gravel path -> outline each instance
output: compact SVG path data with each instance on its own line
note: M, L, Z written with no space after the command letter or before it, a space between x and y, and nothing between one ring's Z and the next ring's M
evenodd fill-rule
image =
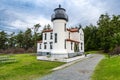
M93 72L95 67L97 64L104 56L99 54L92 54L90 57L79 61L79 62L76 63L71 65L71 66L65 68L55 71L52 73L40 79L37 80L90 80L90 76L91 76Z

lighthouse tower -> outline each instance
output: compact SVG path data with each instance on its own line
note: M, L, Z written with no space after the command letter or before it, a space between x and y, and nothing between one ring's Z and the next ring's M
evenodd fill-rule
M68 56L68 54L66 48L66 40L65 42L66 38L66 34L65 36L66 32L66 25L68 21L68 16L65 12L67 11L63 8L62 9L60 4L59 7L55 9L54 10L54 14L52 14L51 19L51 20L53 24L53 35L54 39L53 40L53 48L51 52L51 56L54 58L67 58Z

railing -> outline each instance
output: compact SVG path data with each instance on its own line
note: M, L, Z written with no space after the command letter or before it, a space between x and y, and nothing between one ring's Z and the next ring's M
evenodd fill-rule
M6 56L0 56L0 63L9 63L16 62L16 59L14 57Z

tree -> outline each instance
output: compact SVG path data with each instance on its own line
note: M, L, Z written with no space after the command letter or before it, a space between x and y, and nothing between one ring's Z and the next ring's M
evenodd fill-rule
M119 15L117 16L113 15L111 19L108 14L104 14L100 16L98 23L98 31L100 42L100 46L102 50L103 48L104 52L109 52L110 49L113 48L113 45L110 44L114 41L113 40L112 38L114 37L114 34L118 33L120 30L120 19Z
M35 50L37 47L37 32L40 26L41 28L41 25L40 24L36 24L35 26L34 24L34 34L35 38L34 42L35 40L34 44Z
M3 31L1 31L0 34L0 49L6 49L7 47L8 41L7 43L8 38L7 37L7 33L6 33Z
M23 39L24 41L24 37L23 34L24 34L21 30L16 36L16 43L17 47L21 48L25 48L22 46L24 46Z
M98 30L98 28L97 27L92 25L91 23L90 25L85 27L84 30L84 32L85 36L84 34L85 42L85 50L97 50L99 47L99 42L97 41L99 41L97 32Z
M112 43L111 44L112 48L119 46L120 46L120 32L116 33L115 33L111 39Z
M51 29L51 28L50 24L46 25L45 25L43 29L44 30Z
M16 39L14 31L13 33L9 35L8 42L8 47L11 48L15 48L16 44Z
M27 50L28 48L32 48L33 46L34 41L32 39L32 32L30 28L29 28L24 32L23 37L24 37L23 40L23 45L24 43L23 48Z
M110 18L108 14L104 14L106 15L101 15L98 22L98 31L100 42L100 46L102 50L103 48L104 52L109 52L111 40L110 37L111 39L111 35L112 31L111 28L112 28L110 24Z
M51 29L51 27L49 23L47 26L47 29Z

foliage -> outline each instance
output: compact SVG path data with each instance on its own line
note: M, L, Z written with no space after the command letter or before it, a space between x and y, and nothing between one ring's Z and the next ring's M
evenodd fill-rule
M85 37L84 35L85 41L85 50L88 50L86 51L91 50L97 50L99 45L98 42L99 44L99 40L97 35L97 31L98 31L97 27L92 25L91 23L88 27L87 25L85 29L84 30Z
M12 57L14 58L18 61L14 63L12 63L0 64L0 80L17 80L15 79L20 80L32 80L38 77L40 77L51 72L50 70L53 68L61 65L65 63L59 62L52 62L44 61L40 61L36 59L36 56L34 56L31 54L17 54L15 55L11 55L11 59Z
M97 22L97 26L91 25L87 26L84 28L85 40L85 49L86 51L91 50L104 50L104 52L109 52L115 48L115 47L120 45L120 32L119 34L120 28L120 16L118 15L114 15L111 17L107 14L102 14L99 18L99 20Z
M3 31L1 31L0 34L0 49L6 49L7 47L7 34Z
M41 28L41 25L39 24L34 25L34 27L35 28L30 29L31 28L27 28L27 30L23 32L23 31L18 32L18 34L14 33L14 32L10 34L5 33L7 32L1 31L0 32L0 53L16 53L31 52L29 53L34 52L36 52L36 44L38 40L42 40L42 33L41 32L37 33L39 29L40 26ZM48 23L47 28L51 29L49 28L51 28L49 24ZM33 34L32 29L34 30L34 32Z
M35 26L34 24L34 49L36 53L37 43L37 32L40 26L41 28L41 25L40 24L36 24Z
M110 53L110 55L120 55L120 46L118 46L114 48Z
M50 24L48 24L44 26L43 30L51 29L51 28Z
M120 73L120 56L115 56L110 58L106 57L105 59L101 60L99 64L97 66L95 70L91 80L120 80L120 75L119 77Z
M111 46L113 46L113 48L117 46L120 46L120 32L116 33L115 32L112 38L111 37L112 42Z

